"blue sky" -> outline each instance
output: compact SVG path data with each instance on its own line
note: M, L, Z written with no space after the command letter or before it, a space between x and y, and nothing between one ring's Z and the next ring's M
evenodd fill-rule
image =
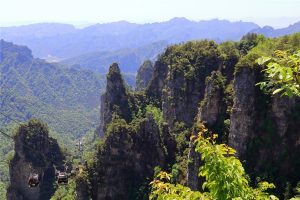
M0 26L7 26L43 22L54 22L71 23L76 25L80 25L92 23L99 23L123 20L140 23L161 21L165 21L174 17L185 17L192 20L203 20L215 18L224 19L228 19L232 21L240 20L247 21L253 21L261 25L269 24L278 27L286 26L291 23L300 20L300 0L0 0L1 4L0 13Z

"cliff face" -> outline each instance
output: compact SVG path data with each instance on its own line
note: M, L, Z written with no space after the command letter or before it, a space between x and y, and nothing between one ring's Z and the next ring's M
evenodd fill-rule
M154 166L165 167L166 163L173 166L177 153L188 155L180 150L185 151L184 143L188 143L188 135L182 137L187 139L179 147L175 139L179 132L176 124L183 124L182 128L192 127L198 112L199 103L206 97L205 104L202 109L200 118L213 126L219 121L221 113L225 108L222 96L224 92L225 81L220 72L211 73L216 70L223 70L223 64L217 44L211 41L203 41L199 42L192 42L182 45L176 45L168 48L164 54L159 57L154 66L153 74L150 82L144 93L137 95L126 90L118 68L113 64L107 77L107 89L102 98L101 117L102 136L105 135L104 143L97 156L98 160L95 169L97 176L93 180L93 199L145 199L136 193L137 189L143 186L147 177L152 177ZM152 104L162 111L161 119L157 120L158 116L152 117L146 110L147 104ZM196 176L198 169L194 166L194 172ZM211 79L206 82L206 78L212 75ZM218 81L213 80L218 76ZM188 165L183 160L183 165ZM137 116L132 118L127 116ZM197 161L195 166L199 165Z
M204 122L207 127L212 130L217 131L219 127L224 121L226 109L226 105L223 98L225 87L225 77L223 77L220 71L213 71L211 76L206 78L206 85L204 98L201 103L198 111L197 118L197 122ZM194 144L190 141L189 147L189 151L188 160L191 162L188 162L187 179L187 184L191 189L196 190L200 190L202 185L203 181L202 179L198 177L199 169L201 165L201 159L199 154L195 152L195 148Z
M235 75L234 89L235 93L234 104L232 109L232 113L230 119L231 125L230 123L229 146L230 146L237 150L238 154L241 155L245 152L246 146L247 138L253 136L253 130L255 110L255 97L256 99L255 91L256 87L255 85L257 82L255 72L253 69L244 68L239 72Z
M294 183L300 179L300 174L296 172L299 167L300 139L300 133L297 127L300 123L300 98L285 98L263 93L256 84L262 80L263 76L255 62L258 55L240 58L236 44L228 43L219 45L210 41L201 41L171 46L158 59L154 65L153 76L146 90L137 94L120 92L128 99L124 101L124 110L117 115L113 115L113 109L108 109L110 105L114 105L112 98L104 104L104 110L110 110L110 117L106 124L104 145L99 151L97 169L97 178L93 180L94 184L93 192L95 199L144 199L133 192L138 188L142 188L143 184L153 172L153 167L159 165L170 171L176 181L186 184L194 190L201 190L201 181L198 177L198 171L201 164L200 155L195 153L193 144L189 142L190 134L197 134L196 122L203 121L209 130L219 135L218 142L227 144L237 150L237 154L253 180L258 176L267 181L274 182L278 190L283 192L286 182ZM146 115L148 104L152 104L153 118ZM127 118L124 112L131 111L132 118ZM112 84L119 81L110 81L110 88L116 88ZM123 105L119 101L115 101L116 106ZM162 111L162 117L154 108ZM242 61L246 58L251 60Z
M197 113L197 108L200 101L204 98L205 81L206 77L214 70L216 70L221 66L221 62L217 48L217 45L211 41L202 41L198 43L189 42L189 43L182 45L175 45L168 48L155 64L153 77L147 89L146 94L152 98L156 99L157 102L161 102L161 105L165 118L172 131L175 122L184 122L188 127L192 126L195 117ZM185 54L183 50L194 52L191 54Z
M299 167L299 160L297 157L300 151L300 147L298 143L300 136L299 130L295 129L295 125L300 123L299 111L300 105L299 98L291 98L276 96L272 97L269 95L263 94L255 84L261 80L261 75L256 69L242 68L237 73L235 77L235 94L234 103L230 120L231 122L229 137L229 144L236 149L240 158L246 160L245 165L248 171L254 174L260 174L262 177L275 183L278 190L284 191L286 181L294 184L300 179L300 175L296 172Z
M15 155L10 163L10 184L7 193L7 200L35 200L50 199L54 192L53 186L55 179L55 172L53 164L61 166L63 157L56 140L48 137L48 131L45 125L36 120L30 120L27 124L21 125L15 138ZM40 184L34 188L29 188L28 183L28 179L31 173L38 173L40 178Z
M98 150L97 160L93 168L94 174L91 179L92 185L92 195L93 199L105 200L108 199L146 199L149 186L147 180L153 179L154 167L159 166L164 167L167 157L166 149L163 140L169 142L167 138L162 136L163 133L159 127L159 123L155 120L153 114L149 113L145 113L139 118L135 117L137 108L145 111L143 99L143 95L136 95L126 90L121 74L117 65L113 64L110 69L107 79L107 90L102 99L101 115L102 123L100 127L103 127L103 142L101 146ZM166 129L164 135L168 135Z
M148 85L151 80L153 73L154 69L151 61L150 60L146 60L141 66L138 70L136 80L136 90L139 91L144 90Z
M159 166L163 167L165 163L165 154L162 142L160 136L160 132L158 126L151 115L149 115L144 119L135 123L135 129L134 129L122 119L114 119L108 126L107 133L103 146L98 155L99 164L96 170L98 175L94 182L93 198L101 200L112 199L145 199L147 194L144 187L148 188L147 178L151 179L153 175L155 166Z

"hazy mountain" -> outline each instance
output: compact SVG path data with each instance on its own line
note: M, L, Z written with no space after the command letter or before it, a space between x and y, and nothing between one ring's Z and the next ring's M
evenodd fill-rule
M94 52L113 51L124 49L138 48L155 42L162 41L169 43L180 43L188 40L201 39L215 39L216 41L233 40L238 40L245 34L251 30L259 28L257 24L246 22L232 22L224 20L220 20L216 19L204 21L191 21L184 18L175 18L168 21L159 23L139 24L131 23L124 21L102 24L97 24L81 29L75 29L72 25L58 24L35 24L26 26L1 28L1 36L3 39L25 45L32 49L34 56L44 58L48 56L57 57L63 59Z
M90 53L75 57L70 58L62 61L63 64L70 66L74 68L82 68L91 70L103 73L106 73L110 64L114 62L118 62L120 66L121 70L127 73L136 73L138 68L143 62L145 60L149 59L153 61L155 60L158 54L162 53L166 46L167 46L167 42L156 42L158 43L153 43L142 47L129 49L123 49L115 51L98 52Z
M265 35L265 36L270 37L277 37L294 33L299 32L300 32L300 22L298 22L296 23L291 25L285 28L274 29L273 27L269 26L264 26L263 28L259 28L252 31L252 32Z

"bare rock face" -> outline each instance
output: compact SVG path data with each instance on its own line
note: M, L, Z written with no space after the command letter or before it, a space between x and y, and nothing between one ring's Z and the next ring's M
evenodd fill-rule
M113 119L112 123L109 125L106 139L103 146L98 155L99 165L97 168L97 179L94 180L94 184L93 199L104 200L110 199L115 200L121 199L125 200L136 199L146 199L138 195L147 195L144 190L142 193L137 193L142 186L148 187L147 177L149 178L153 176L155 166L163 166L165 163L165 153L160 136L160 132L158 126L151 115L146 116L148 117L136 123L136 129L132 129L123 119Z
M76 200L85 200L89 199L89 186L87 182L86 178L82 177L76 177Z
M254 70L247 68L243 68L236 74L235 79L234 86L235 94L234 103L230 120L231 124L230 125L229 141L229 145L235 149L236 149L238 154L241 155L245 153L247 144L247 139L253 135L253 127L255 120L254 118L255 114L255 97L256 97L255 93L256 75Z
M61 166L62 164L63 156L57 143L54 139L48 137L48 131L46 126L37 120L32 120L25 124L20 126L17 134L15 137L15 155L10 163L10 183L7 194L7 200L39 200L50 199L54 192L53 186L55 179L55 173L53 164ZM39 186L31 189L28 185L28 179L31 173L38 173L40 180Z
M106 127L107 124L111 121L113 113L117 114L118 115L127 121L127 122L131 120L131 112L129 102L129 98L125 84L121 74L120 71L119 67L117 63L113 63L109 68L109 72L107 76L107 79L106 92L102 95L101 100L100 123L100 127L98 128L98 132L101 138L102 136L103 138Z
M287 132L288 127L288 123L289 119L288 116L291 114L292 110L292 109L295 105L295 98L291 98L285 97L275 96L272 100L272 114L274 118L277 128L277 132L279 133L280 137L284 137Z
M233 108L230 120L229 145L237 150L237 155L243 160L245 160L245 166L250 174L258 174L268 179L272 176L272 181L280 191L284 191L285 183L289 181L293 184L300 178L300 174L296 171L300 168L299 159L300 147L298 143L300 136L299 128L295 128L300 124L300 103L299 98L290 98L265 94L255 85L261 79L261 75L256 69L250 68L240 68L236 74L234 84L235 95Z
M141 66L138 70L136 80L136 90L139 91L146 89L149 84L150 81L152 77L154 70L154 68L151 61L150 60L146 60Z

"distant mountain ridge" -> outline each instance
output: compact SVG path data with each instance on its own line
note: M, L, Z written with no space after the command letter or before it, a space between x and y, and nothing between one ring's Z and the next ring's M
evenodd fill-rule
M262 34L266 36L267 37L277 37L285 35L294 34L292 33L300 32L300 22L297 22L285 28L274 29L273 27L269 26L264 26L264 27L253 30L251 32L259 34Z
M50 23L44 23L13 27L8 27L0 28L1 37L8 41L27 46L31 49L34 56L46 59L51 62L60 62L66 65L75 68L87 69L102 73L106 73L109 65L114 62L118 62L121 69L124 73L136 73L139 66L146 60L154 60L167 46L192 40L211 39L217 42L222 42L228 40L239 40L244 35L250 32L262 34L268 37L276 37L294 33L300 31L300 22L296 23L285 28L275 29L269 26L261 27L254 23L241 21L233 22L217 19L197 21L192 21L185 18L174 18L168 21L152 23L140 24L132 23L125 21L91 25L80 29L68 24Z
M127 73L136 73L138 69L143 61L148 60L155 61L158 54L162 53L168 44L168 43L164 41L153 43L148 45L137 48L127 49L122 49L114 51L110 51L98 52L84 54L80 56L74 57L61 61L62 64L67 65L74 68L81 68L90 70L102 73L106 73L110 64L117 61L119 63L121 70Z
M81 29L76 29L73 25L51 23L30 25L17 27L8 27L0 28L2 38L8 41L28 46L33 52L34 56L44 58L48 56L52 56L64 59L73 57L93 52L114 51L122 49L128 49L137 48L160 41L165 41L170 44L184 42L189 40L204 39L213 39L220 42L227 40L239 40L245 34L254 29L260 28L257 24L249 22L232 22L225 20L220 20L216 19L204 21L193 21L183 18L174 18L166 22L142 24L137 24L124 21L102 24L97 24Z

